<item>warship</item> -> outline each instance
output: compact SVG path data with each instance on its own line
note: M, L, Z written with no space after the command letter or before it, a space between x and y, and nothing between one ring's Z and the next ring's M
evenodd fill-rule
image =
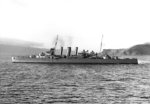
M68 46L66 54L63 53L63 47L61 47L60 52L60 54L56 54L56 48L58 37L57 37L55 45L52 49L51 47L50 50L45 52L43 52L37 55L21 56L12 57L12 62L15 63L31 63L52 64L138 64L138 60L135 58L120 58L116 56L114 56L112 57L106 54L102 55L102 54L95 53L94 51L89 52L84 50L82 52L78 52L78 47L75 48L75 52L73 54L70 46L69 48ZM101 45L102 47L102 42Z

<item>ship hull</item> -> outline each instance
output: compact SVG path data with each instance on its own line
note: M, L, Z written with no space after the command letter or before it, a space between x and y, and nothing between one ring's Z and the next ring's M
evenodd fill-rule
M138 63L137 59L97 59L83 58L79 59L81 58L73 58L75 59L69 58L61 58L57 59L41 58L36 58L20 57L12 57L12 62L15 63L38 63L45 64L43 63L48 64L138 64Z

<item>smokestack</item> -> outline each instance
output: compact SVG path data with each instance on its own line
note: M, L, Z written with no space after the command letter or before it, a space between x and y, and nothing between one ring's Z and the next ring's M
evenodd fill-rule
M63 54L63 47L61 47L61 57Z
M78 53L78 47L76 47L75 54L77 57Z
M68 47L67 53L67 57L69 57L71 54L71 47Z

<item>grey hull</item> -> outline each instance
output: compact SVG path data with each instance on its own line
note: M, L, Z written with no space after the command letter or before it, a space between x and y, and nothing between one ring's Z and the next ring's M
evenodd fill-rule
M41 58L34 58L18 57L12 57L12 62L15 63L41 63L45 64L43 63L48 64L138 64L138 60L136 59L98 59L82 58L73 58L75 59L69 58L63 58L57 59Z

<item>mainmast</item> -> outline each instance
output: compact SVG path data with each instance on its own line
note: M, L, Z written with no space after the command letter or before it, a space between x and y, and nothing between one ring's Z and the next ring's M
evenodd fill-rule
M55 50L58 42L58 35L57 35L54 48Z
M103 38L103 34L102 34L100 47L100 52L102 52L102 47L103 43L102 45Z

